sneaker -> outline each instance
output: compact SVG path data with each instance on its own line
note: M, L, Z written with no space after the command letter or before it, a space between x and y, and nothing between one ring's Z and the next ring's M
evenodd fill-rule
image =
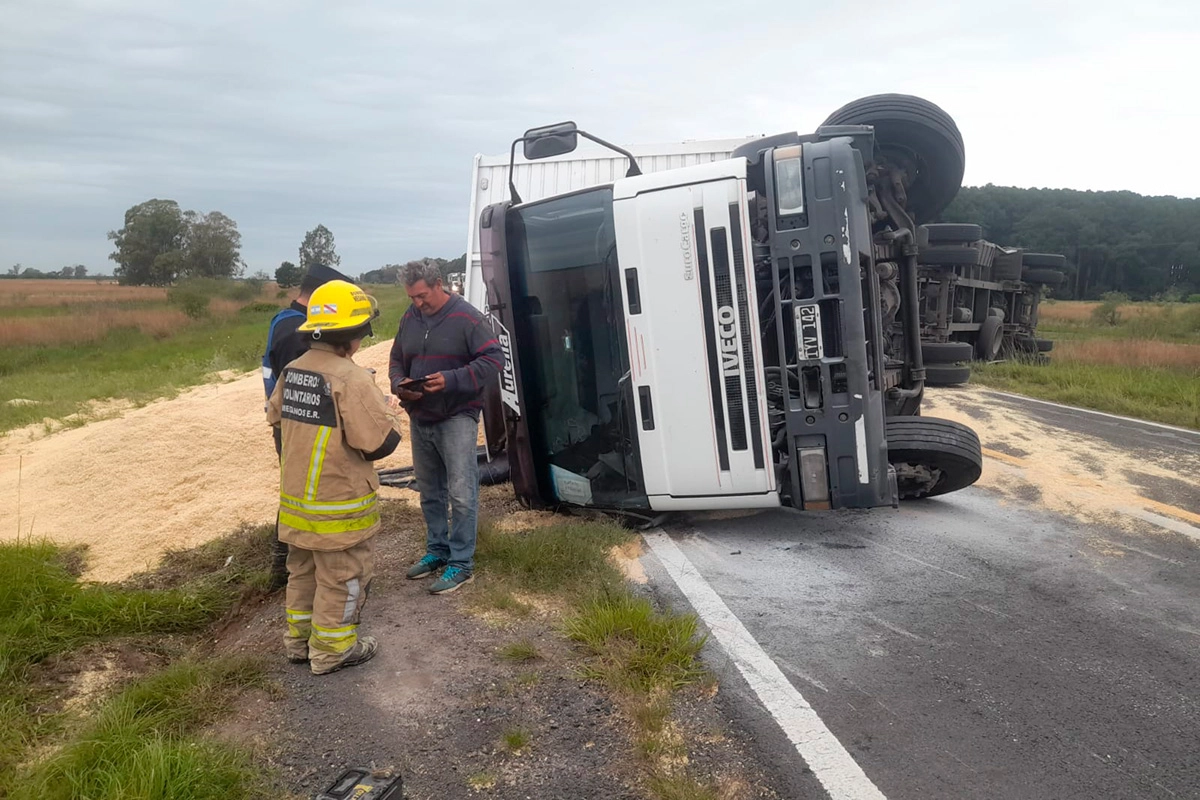
M317 675L326 675L341 669L361 664L371 659L377 653L378 643L374 636L360 636L353 648L348 651L343 659L335 664L327 667L318 667L315 663L312 667L312 674Z
M309 662L309 657L306 655L298 655L288 654L287 659L289 663L294 664L304 664Z
M426 554L415 564L407 571L407 579L419 579L433 574L446 565L447 561L431 554Z
M440 594L454 592L463 585L473 580L473 574L455 566L449 566L443 572L439 579L432 584L429 590L431 594Z

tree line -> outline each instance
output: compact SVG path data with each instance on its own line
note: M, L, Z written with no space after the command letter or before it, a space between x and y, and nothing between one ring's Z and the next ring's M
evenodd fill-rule
M1109 292L1120 292L1134 299L1181 299L1200 293L1200 199L1145 196L1126 191L1095 192L1064 189L1025 189L991 185L963 188L941 218L945 222L973 222L983 226L985 238L998 244L1023 247L1032 252L1060 253L1068 257L1068 285L1054 291L1057 297L1094 300Z
M43 271L30 267L25 267L19 263L10 267L7 273L0 275L3 278L42 279L82 279L88 277L88 268L81 264L66 266L58 270ZM106 276L95 276L98 278Z

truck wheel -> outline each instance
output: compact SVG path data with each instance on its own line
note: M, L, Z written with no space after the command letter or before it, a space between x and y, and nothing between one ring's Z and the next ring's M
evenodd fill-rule
M896 468L898 486L901 499L912 499L935 496L959 490L971 485L977 481L982 471L982 456L980 442L975 432L966 426L949 420L923 417L889 417L886 422L886 432L889 462Z
M970 367L965 365L932 364L926 367L926 376L925 383L930 386L952 386L968 383L970 375Z
M924 342L922 346L922 359L925 364L951 364L971 360L973 356L973 349L971 344L966 342Z
M1041 284L1053 287L1057 287L1063 285L1066 280L1066 275L1062 272L1058 270L1045 268L1028 268L1023 271L1022 279L1028 283Z
M891 151L917 158L917 176L911 176L907 192L907 210L918 224L935 218L950 202L961 187L965 164L965 151L962 136L952 118L938 106L919 97L897 94L882 94L857 99L834 112L825 120L824 125L870 125L874 127L876 147L883 153Z
M980 249L973 247L952 246L923 249L918 253L918 264L934 266L976 266L982 264L984 257L983 253Z
M997 255L991 266L991 280L996 281L1016 281L1021 279L1023 264L1022 254L1018 253Z
M999 356L1003 342L1003 325L1002 316L996 316L989 313L988 317L983 321L976 340L976 354L979 360L988 362L993 361Z
M1042 267L1062 270L1067 263L1066 257L1060 254L1036 253L1026 253L1022 255L1022 260L1025 267Z
M1042 339L1039 338L1034 340L1036 351L1042 353L1050 352L1053 348L1054 343L1052 340Z
M939 223L925 225L928 243L955 243L959 244L974 242L982 238L982 229L979 225L973 224L947 223Z

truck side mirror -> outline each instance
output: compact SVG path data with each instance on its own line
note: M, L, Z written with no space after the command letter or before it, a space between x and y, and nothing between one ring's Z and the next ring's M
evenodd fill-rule
M523 137L523 153L526 160L536 160L571 153L576 149L578 144L577 127L575 123L569 121L548 126L527 130Z

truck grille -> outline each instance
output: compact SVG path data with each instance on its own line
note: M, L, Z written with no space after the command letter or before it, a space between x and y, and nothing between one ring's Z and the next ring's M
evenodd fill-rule
M736 452L752 451L756 470L764 466L764 453L757 399L757 379L753 357L752 332L750 321L739 205L733 202L729 207L728 227L714 227L707 237L703 209L697 208L694 213L696 246L707 347L707 358L720 468L729 471L729 448ZM712 276L710 281L709 266L710 251L712 264ZM730 262L730 244L732 240L733 267ZM745 376L745 391L741 380ZM725 411L728 407L728 425Z

